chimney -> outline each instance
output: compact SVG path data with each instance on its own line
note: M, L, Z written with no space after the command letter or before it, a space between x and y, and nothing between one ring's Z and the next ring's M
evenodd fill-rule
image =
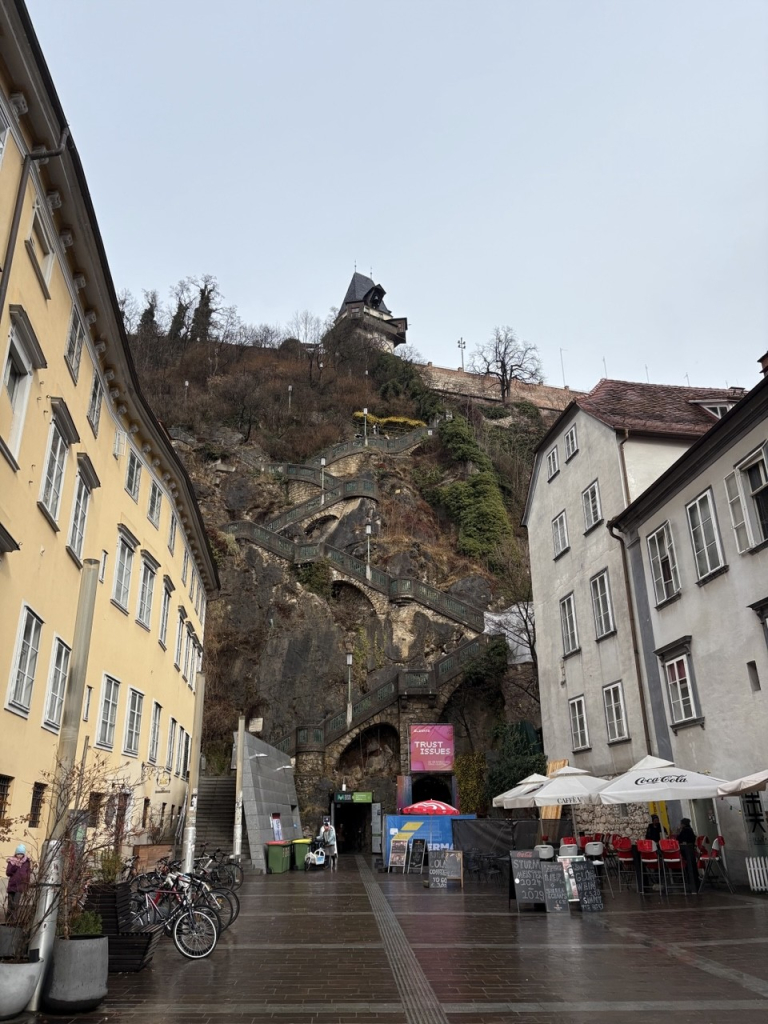
M768 351L763 356L758 359L759 364L760 363L763 376L768 376Z

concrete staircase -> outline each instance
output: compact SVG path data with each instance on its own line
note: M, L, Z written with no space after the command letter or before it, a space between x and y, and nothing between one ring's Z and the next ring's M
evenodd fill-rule
M197 826L197 850L205 843L208 853L220 847L228 855L232 850L236 792L236 781L234 777L215 777L201 776L198 785ZM247 830L243 827L243 861L247 862L251 859L248 845Z

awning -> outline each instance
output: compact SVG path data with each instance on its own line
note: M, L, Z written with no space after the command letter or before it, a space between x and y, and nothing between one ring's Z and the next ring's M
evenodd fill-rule
M717 792L717 796L729 796L750 792L765 791L768 785L768 770L764 770L723 784L718 787Z
M609 782L600 794L600 800L606 804L645 803L670 800L714 798L717 794L719 786L724 785L724 780L700 773L677 767L671 762L652 757L646 757L621 776Z

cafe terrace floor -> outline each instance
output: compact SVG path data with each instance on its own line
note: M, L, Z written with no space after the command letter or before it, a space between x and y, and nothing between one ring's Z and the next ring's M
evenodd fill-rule
M50 1017L43 1020L108 1022L112 1024L322 1024L572 1024L661 1021L665 1024L765 1024L768 1019L768 900L742 891L735 895L709 891L698 897L623 894L607 898L603 913L552 915L536 912L517 913L504 888L475 881L447 892L424 889L421 877L374 873L370 859L352 855L340 858L339 871L248 877L241 891L242 913L208 960L185 961L165 939L151 967L137 975L110 976L110 996L98 1011L74 1018Z

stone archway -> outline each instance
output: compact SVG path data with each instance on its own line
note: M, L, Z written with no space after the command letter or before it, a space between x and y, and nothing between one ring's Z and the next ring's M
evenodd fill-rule
M450 776L426 774L418 774L413 776L412 787L412 802L416 803L425 800L434 799L451 804L453 799Z

